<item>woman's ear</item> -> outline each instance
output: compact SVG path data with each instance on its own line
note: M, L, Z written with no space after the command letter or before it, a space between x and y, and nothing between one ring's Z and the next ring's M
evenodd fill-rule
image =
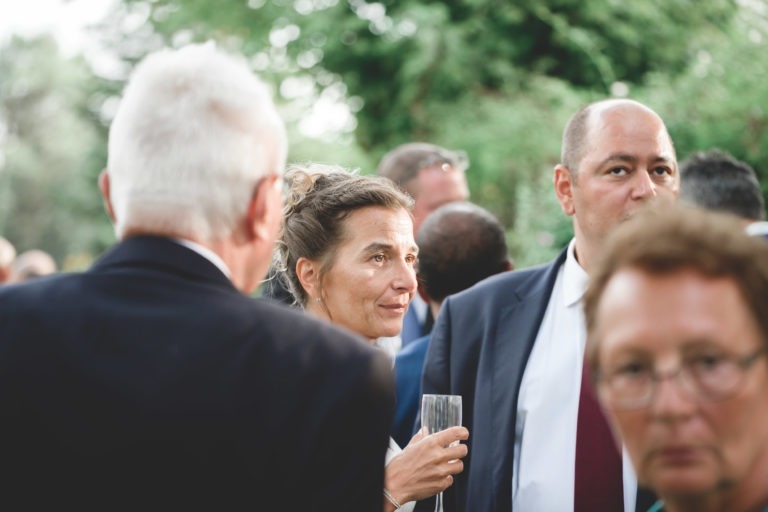
M319 263L304 257L302 257L297 260L296 267L296 273L301 285L308 297L308 302L320 297L321 289L320 284Z

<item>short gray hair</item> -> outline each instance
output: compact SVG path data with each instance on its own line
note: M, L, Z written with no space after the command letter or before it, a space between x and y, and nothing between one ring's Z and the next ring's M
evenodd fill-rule
M164 50L150 55L137 67L127 87L110 130L108 168L111 201L116 219L115 231L120 239L129 230L189 237L204 241L220 239L230 235L240 219L244 216L255 186L265 176L282 173L286 159L287 139L284 127L266 87L250 70L244 61L225 54L210 44L191 45L178 50Z

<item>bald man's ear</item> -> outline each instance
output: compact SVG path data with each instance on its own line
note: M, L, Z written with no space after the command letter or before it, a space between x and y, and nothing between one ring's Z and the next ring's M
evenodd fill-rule
M98 178L98 186L102 196L105 210L109 216L109 217L113 224L116 221L114 212L111 201L110 190L110 184L109 175L107 169L103 169Z
M559 163L554 170L554 177L553 181L556 194L558 200L564 213L570 216L574 215L575 211L575 206L573 197L574 177L568 168Z

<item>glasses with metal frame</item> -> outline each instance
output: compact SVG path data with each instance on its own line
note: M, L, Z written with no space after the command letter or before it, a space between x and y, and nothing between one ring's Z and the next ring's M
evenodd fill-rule
M450 155L446 154L434 154L419 162L418 169L424 169L439 165L444 172L446 172L452 168L460 172L463 172L467 170L469 166L469 159L467 153L461 150L456 151L452 151Z
M596 374L595 378L598 394L609 409L616 410L626 410L641 409L650 406L660 382L667 379L675 379L678 385L691 396L702 401L713 401L724 400L735 394L741 388L746 373L761 356L765 355L767 349L761 348L745 356L734 356L705 354L687 358L677 369L663 373L655 371L650 363L642 362L633 362Z

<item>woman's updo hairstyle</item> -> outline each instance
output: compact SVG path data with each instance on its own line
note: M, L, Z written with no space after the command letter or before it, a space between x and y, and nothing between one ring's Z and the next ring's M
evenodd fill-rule
M342 167L333 165L311 164L293 165L287 169L285 176L287 195L284 201L284 225L277 245L275 266L279 276L292 294L297 304L304 308L308 297L299 280L296 271L296 263L301 257L321 262L321 275L333 265L336 250L343 238L343 222L349 214L358 209L369 207L382 207L394 210L404 209L410 213L414 199L398 189L389 179L376 176L362 176Z

